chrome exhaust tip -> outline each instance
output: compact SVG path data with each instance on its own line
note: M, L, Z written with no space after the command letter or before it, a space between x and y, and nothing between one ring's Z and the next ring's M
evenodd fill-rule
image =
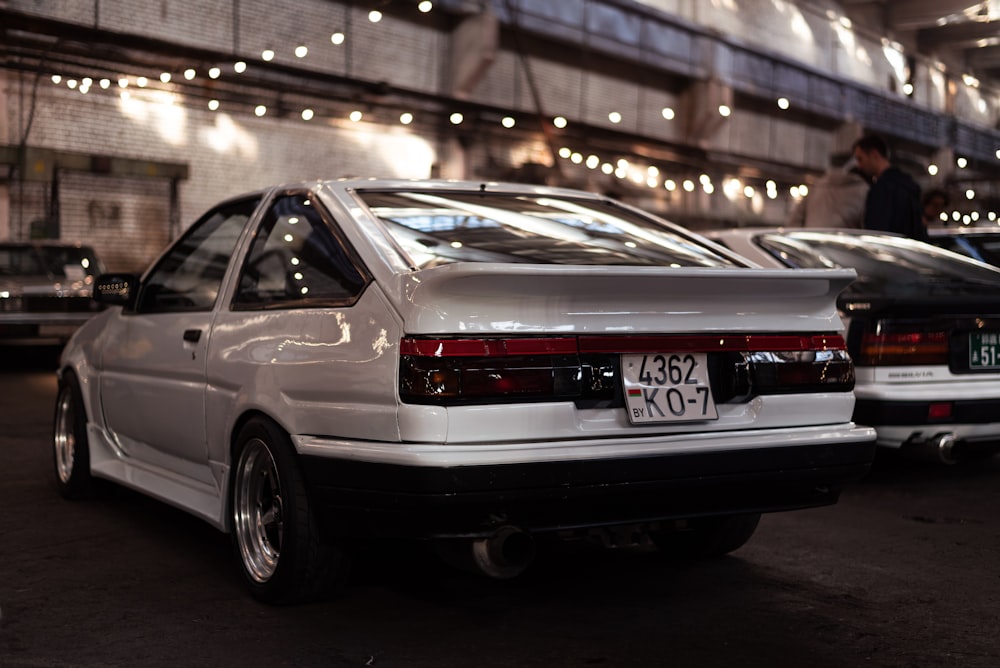
M472 556L475 567L484 574L495 579L508 579L516 577L526 570L535 557L535 545L533 537L519 528L511 526L503 526L494 531L490 536L474 540L472 544Z

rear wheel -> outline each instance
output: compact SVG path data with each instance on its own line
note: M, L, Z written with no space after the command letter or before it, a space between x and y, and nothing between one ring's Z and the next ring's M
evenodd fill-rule
M253 419L240 430L234 453L231 488L232 543L246 584L253 597L267 603L289 603L326 597L347 576L348 562L344 551L326 540L307 496L306 489L290 439L278 426L264 419Z
M86 426L86 414L77 378L71 372L67 372L59 383L54 419L53 434L53 459L56 484L60 494L66 498L76 499L93 497L95 491L95 482L90 473L90 457Z
M760 513L751 514L698 518L691 519L678 526L666 528L651 532L650 536L657 547L669 556L684 558L709 558L725 555L743 546L751 537L757 528L760 518Z

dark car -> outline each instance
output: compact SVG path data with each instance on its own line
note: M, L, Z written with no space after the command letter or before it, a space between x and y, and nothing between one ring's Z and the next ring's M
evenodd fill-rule
M1000 266L1000 228L992 227L944 227L928 229L929 240L935 245L973 258L993 265Z
M798 268L845 267L856 269L859 278L840 294L838 304L845 325L848 350L856 364L856 422L876 427L878 445L913 453L930 454L948 464L967 456L988 456L1000 450L1000 269L935 246L896 235L858 230L790 230L745 228L713 233L713 238L760 265Z
M105 269L91 246L53 242L2 242L0 246L0 341L27 340L65 340L82 324L102 308L91 299L94 280Z

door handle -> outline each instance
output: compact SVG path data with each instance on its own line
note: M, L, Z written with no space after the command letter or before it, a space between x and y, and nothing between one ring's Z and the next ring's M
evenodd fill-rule
M202 331L199 329L189 329L184 331L183 336L184 341L193 343L197 343L199 341Z

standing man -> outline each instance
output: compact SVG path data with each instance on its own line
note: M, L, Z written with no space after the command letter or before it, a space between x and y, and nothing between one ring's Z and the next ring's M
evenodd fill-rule
M926 240L927 236L923 225L919 186L912 177L890 163L888 143L880 135L868 134L857 140L852 148L857 167L873 181L866 198L864 225L866 229L899 233L914 239Z

